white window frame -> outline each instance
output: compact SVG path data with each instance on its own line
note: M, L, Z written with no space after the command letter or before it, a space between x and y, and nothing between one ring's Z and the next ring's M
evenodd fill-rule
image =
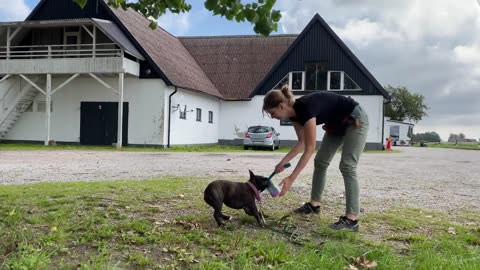
M334 70L330 70L328 71L327 80L327 91L362 91L362 90L359 86L359 89L344 89L345 76L345 72L343 71ZM340 72L340 89L331 89L330 87L331 77L331 73L333 73L334 72ZM354 83L358 86L358 84L350 78Z
M358 86L358 84L349 77L359 88L357 89L345 89L345 72L343 71L334 70L331 70L327 71L327 89L324 90L331 91L362 91L363 89ZM273 89L279 89L280 86L281 88L280 82L284 81L284 79L288 77L288 82L289 88L293 91L307 91L306 86L306 72L304 71L291 71L286 75L277 83ZM331 73L334 72L340 72L340 89L331 89L330 87L331 77ZM298 73L301 72L302 74L302 89L293 89L292 87L293 77L293 73ZM323 90L307 90L310 91L325 91Z
M209 111L208 118L208 123L213 123L213 111Z
M202 109L200 108L196 108L196 121L198 122L202 122Z
M292 71L290 72L289 73L289 88L293 91L304 91L305 89L305 71ZM293 73L302 73L302 84L301 89L293 89Z

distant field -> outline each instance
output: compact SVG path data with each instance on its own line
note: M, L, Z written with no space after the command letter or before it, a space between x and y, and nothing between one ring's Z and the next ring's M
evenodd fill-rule
M461 143L457 144L451 143L427 143L428 147L443 148L465 149L472 150L480 150L480 144L476 143Z

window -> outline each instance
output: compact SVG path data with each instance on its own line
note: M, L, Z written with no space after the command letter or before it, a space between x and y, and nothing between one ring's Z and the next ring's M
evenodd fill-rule
M291 82L290 87L293 90L302 90L304 89L304 85L303 84L304 80L303 75L304 77L304 72L300 71L293 71L295 72L290 72L290 77L291 75L290 82Z
M325 71L317 69L317 65L315 64L306 64L307 71L294 71L290 72L271 89L279 89L285 84L289 85L290 89L294 91L301 91L305 90L309 91L316 90L324 91L327 90L331 91L352 90L363 90L343 71Z
M336 71L330 71L329 74L330 75L328 79L329 81L329 86L328 90L341 90L342 88L341 83L342 85L342 72Z
M247 132L252 133L266 133L270 132L270 129L268 127L264 126L253 126L248 128Z
M283 77L282 80L281 80L271 89L279 89L284 85L286 84L289 85L290 73L287 73L286 76Z
M213 111L209 111L208 117L208 121L209 123L213 123Z
M196 121L201 122L201 110L202 109L198 108L196 110Z
M46 102L44 101L39 101L35 102L37 103L37 112L46 112ZM51 102L50 105L50 112L53 112L53 102Z
M361 90L361 89L347 74L343 72L344 76L343 82L344 80L344 85L343 89L346 90Z
M326 62L313 62L311 63L306 63L305 65L305 69L306 77L305 75L306 85L306 89L304 90L326 90L327 88L327 66Z
M182 119L186 120L186 104L183 110L180 108L180 112L179 116L181 120Z
M340 90L361 90L361 89L345 72L341 71L328 71L328 86L327 90L333 90L331 91Z
M398 140L400 131L400 126L398 125L394 125L390 126L390 136L393 138Z

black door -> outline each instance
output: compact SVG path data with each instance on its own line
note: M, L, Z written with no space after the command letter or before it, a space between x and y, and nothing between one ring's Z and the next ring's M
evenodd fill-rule
M117 142L118 112L118 102L81 102L80 137L80 144L85 145L111 145ZM128 102L123 102L123 116L122 139L122 145L127 145L128 139Z

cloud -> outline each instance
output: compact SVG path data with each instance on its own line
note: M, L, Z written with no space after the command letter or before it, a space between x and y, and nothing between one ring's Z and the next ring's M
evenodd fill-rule
M21 21L25 19L28 15L30 13L30 9L23 0L0 0L0 21Z
M378 41L387 40L397 41L402 39L401 35L390 31L379 24L371 21L367 18L357 20L349 20L343 28L337 27L333 27L333 30L340 36L351 41L359 47L368 46L370 43Z
M417 124L418 130L429 128L442 130L442 136L448 136L448 129L457 130L461 128L469 128L475 132L471 137L480 138L480 129L474 127L480 127L480 118L478 114L480 106L480 45L480 1L476 0L455 1L447 0L406 0L402 1L384 0L296 0L277 0L276 8L282 10L281 30L285 33L300 33L316 13L320 14L353 52L372 73L382 85L405 86L411 91L424 95L427 105L431 108L428 112L429 116ZM459 132L469 133L465 130Z
M159 17L157 21L159 26L161 27L170 33L176 36L181 36L188 32L191 26L190 20L191 13L185 13L175 14L168 12L167 13Z

